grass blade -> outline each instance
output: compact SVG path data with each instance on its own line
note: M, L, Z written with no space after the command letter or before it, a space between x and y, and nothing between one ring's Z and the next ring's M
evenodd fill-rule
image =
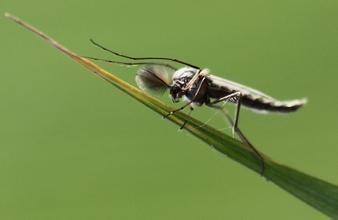
M266 163L265 179L266 178L280 187L324 214L333 218L338 218L338 186L327 182L296 170L292 168L279 164L264 155ZM169 117L169 120L181 126L187 119L188 123L185 127L186 130L209 145L243 165L259 174L261 166L260 162L255 155L238 141L195 119L180 112ZM89 70L112 84L133 98L137 100L156 112L164 116L173 109L151 96L145 93L98 66L94 63L84 58L69 50L57 42L29 24L14 16L6 13L5 16L25 28L38 35L63 53Z

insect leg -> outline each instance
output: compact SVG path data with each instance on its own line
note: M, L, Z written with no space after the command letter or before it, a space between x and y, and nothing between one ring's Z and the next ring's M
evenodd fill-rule
M237 97L236 104L236 110L235 121L233 125L232 126L233 128L232 133L234 138L235 129L238 125L239 115L241 104L241 93L239 92L235 92L221 98L210 103L212 105L216 104L223 101L227 101L231 99L232 98Z
M202 86L206 78L204 76L199 84L198 88L195 93L192 99L184 105L181 107L170 112L165 116L163 117L166 118L171 115L174 114L174 113L182 110L193 103L201 89Z
M184 128L187 123L186 119L180 128L181 131L183 128ZM189 107L190 110L188 114L190 116L194 109L190 104L190 109Z
M187 90L191 89L191 88L196 81L200 76L202 74L203 70L199 69L198 71L191 79L184 87L183 90L184 90L188 91Z
M118 56L129 59L134 60L165 60L174 62L189 66L197 69L201 69L195 65L191 64L181 60L175 58L159 57L133 57L116 52L109 49L103 46L96 42L92 39L90 39L91 43L92 43L96 46L100 48L117 56Z
M225 116L230 124L233 128L235 133L237 134L241 141L245 144L254 152L261 162L261 175L264 175L265 167L265 162L264 158L261 154L246 137L243 133L238 126L239 113L240 109L240 105L237 105L237 107L235 121L233 121L233 120L229 114L226 109L221 106L214 105L220 100L217 100L207 105L210 107L215 108L221 110L222 112ZM232 94L229 95L220 99L223 101L227 100ZM239 98L238 103L240 103L240 99Z

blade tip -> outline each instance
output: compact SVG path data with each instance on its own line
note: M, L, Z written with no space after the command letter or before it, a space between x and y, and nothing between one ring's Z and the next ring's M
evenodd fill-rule
M4 16L7 18L11 17L11 14L7 12L6 13L5 11Z

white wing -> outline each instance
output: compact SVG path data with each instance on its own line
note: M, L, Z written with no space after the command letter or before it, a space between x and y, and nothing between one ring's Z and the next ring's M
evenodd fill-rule
M243 95L251 97L254 99L258 99L260 98L269 100L273 101L277 101L276 99L264 93L257 90L241 84L213 75L208 75L208 79L209 77L215 85L216 86L228 88L229 90L238 91L242 93Z
M302 106L307 102L307 98L293 100L281 101L274 98L266 94L254 89L238 83L228 80L212 75L208 75L208 77L211 81L214 87L222 88L228 91L232 92L237 91L241 92L243 99L243 104L247 107L263 112L271 111L280 112L290 112L295 111Z

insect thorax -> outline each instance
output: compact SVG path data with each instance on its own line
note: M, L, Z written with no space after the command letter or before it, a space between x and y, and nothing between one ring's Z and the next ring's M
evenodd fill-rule
M178 102L180 99L185 93L185 91L184 91L187 84L193 77L198 71L197 69L190 67L185 67L181 68L176 71L175 72L172 77L172 84L170 90L170 95L172 99L174 102Z
M175 72L173 75L172 79L173 79L170 91L170 94L174 102L178 102L181 97L184 96L188 99L192 99L195 94L196 93L201 81L204 76L208 75L208 70L206 69L201 70L190 67L183 67Z

